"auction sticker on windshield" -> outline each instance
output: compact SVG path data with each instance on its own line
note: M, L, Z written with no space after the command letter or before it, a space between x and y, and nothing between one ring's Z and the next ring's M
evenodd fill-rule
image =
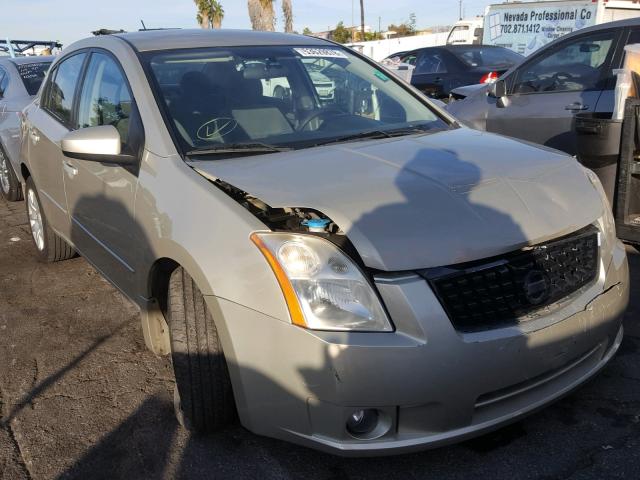
M348 58L341 49L335 48L293 48L297 53L304 57L318 57L341 58Z

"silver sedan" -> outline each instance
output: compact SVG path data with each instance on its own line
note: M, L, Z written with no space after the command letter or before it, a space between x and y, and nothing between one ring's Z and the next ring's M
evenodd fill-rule
M197 432L218 430L237 419L250 431L346 455L396 453L443 445L500 427L561 397L597 373L612 358L622 340L621 316L628 304L629 282L625 250L616 238L610 209L597 178L568 155L466 128L384 68L344 47L313 37L260 32L175 30L104 36L78 41L55 61L37 99L24 110L22 165L37 256L44 261L58 261L80 253L141 309L142 328L146 343L156 354L171 354L176 378L175 409L181 424ZM316 62L335 87L332 99L322 98L311 73ZM273 95L272 82L287 88L287 95Z

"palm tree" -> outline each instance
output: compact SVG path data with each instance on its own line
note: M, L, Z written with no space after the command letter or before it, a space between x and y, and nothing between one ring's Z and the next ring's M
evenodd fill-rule
M275 29L275 15L273 3L273 0L248 0L248 10L253 30L274 31Z
M221 28L222 21L224 17L224 10L220 2L216 0L194 0L198 10L197 19L200 26L205 29L216 28Z
M282 8L284 20L284 25L285 23L284 30L285 32L289 33L293 32L293 14L291 0L282 0Z

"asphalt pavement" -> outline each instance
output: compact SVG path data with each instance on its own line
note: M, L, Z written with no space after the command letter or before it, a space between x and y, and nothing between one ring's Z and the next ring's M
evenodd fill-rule
M640 479L640 255L629 249L632 278L632 301L625 318L626 334L619 353L597 378L555 404L507 428L458 445L415 454L380 458L344 459L253 434L238 426L209 437L195 437L182 430L174 419L172 401L172 371L168 358L157 358L145 349L136 309L80 258L46 266L36 261L23 204L0 201L0 434L0 480L93 478L116 479L298 479L369 479L388 478L411 479L582 479Z

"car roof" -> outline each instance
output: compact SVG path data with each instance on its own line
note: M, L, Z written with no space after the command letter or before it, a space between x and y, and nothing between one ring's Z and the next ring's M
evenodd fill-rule
M275 46L279 45L320 46L334 45L330 42L314 37L295 34L246 30L222 29L177 29L173 30L160 30L126 33L113 35L127 42L140 52L160 50L188 48L247 46Z

